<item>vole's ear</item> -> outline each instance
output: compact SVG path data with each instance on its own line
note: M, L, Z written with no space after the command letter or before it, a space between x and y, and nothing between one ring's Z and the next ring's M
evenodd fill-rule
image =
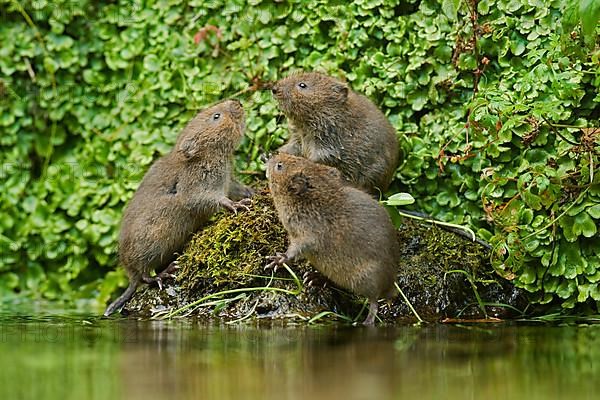
M200 151L200 147L197 140L193 140L193 138L185 138L177 145L177 151L183 155L186 159L190 159L197 155Z
M348 97L349 89L347 85L342 83L334 83L332 89L333 93L335 93L337 99L341 101L345 101Z
M309 180L303 173L297 173L291 177L289 182L287 186L288 186L288 191L292 194L297 195L301 195L307 192L310 186Z

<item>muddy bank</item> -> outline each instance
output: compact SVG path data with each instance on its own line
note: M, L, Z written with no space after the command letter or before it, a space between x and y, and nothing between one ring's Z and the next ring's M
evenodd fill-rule
M303 274L314 270L305 262L291 264L289 270L282 268L273 274L262 269L266 263L265 257L286 250L286 234L279 222L271 201L266 193L261 193L255 197L251 211L236 214L219 214L212 223L194 237L178 260L181 267L176 280L167 283L161 292L156 287L144 286L138 291L123 312L131 315L160 318L176 316L201 317L230 321L249 318L284 319L299 321L321 318L360 321L365 318L364 300L334 286L328 281L324 287L302 285ZM525 296L510 283L496 275L489 264L486 247L432 225L404 219L397 235L402 251L397 278L398 285L417 313L425 320L433 321L448 318L463 318L476 319L488 316L508 318L515 314L510 308L484 304L504 304L521 309L527 304ZM392 323L416 319L404 298L400 295L390 302L381 304L379 317L383 322Z

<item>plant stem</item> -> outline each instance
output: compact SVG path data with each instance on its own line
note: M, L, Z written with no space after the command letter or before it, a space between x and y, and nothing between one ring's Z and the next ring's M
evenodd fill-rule
M412 305L399 286L395 281L394 284L396 288L408 306L419 322L419 323L423 323L424 322L419 315Z
M589 189L589 186L587 189L580 193L580 194L577 199L570 204L561 214L551 221L546 225L538 230L522 238L522 242L523 241L529 238L542 232L547 229L553 225L571 209L583 196Z

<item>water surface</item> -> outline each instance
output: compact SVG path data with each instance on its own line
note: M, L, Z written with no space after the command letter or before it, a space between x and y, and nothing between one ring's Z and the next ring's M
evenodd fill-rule
M0 314L0 399L41 399L45 400L102 399L364 399L600 399L600 325L578 326L520 325L514 324L481 324L474 326L433 325L367 328L343 326L219 325L185 321L166 321L107 320L84 314L58 315L34 316L23 314Z

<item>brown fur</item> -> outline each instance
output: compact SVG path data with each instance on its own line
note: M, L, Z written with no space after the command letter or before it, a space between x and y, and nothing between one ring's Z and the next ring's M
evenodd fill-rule
M345 179L355 186L370 193L377 193L377 189L385 191L392 180L398 164L399 148L395 130L385 116L368 98L353 91L345 84L329 76L318 73L302 73L289 76L275 83L272 89L274 96L288 120L290 135L288 143L281 148L280 152L302 156L311 160L338 168ZM301 83L307 88L300 88Z
M240 207L240 203L235 203L227 197L231 190L236 197L251 195L251 190L232 180L232 162L233 154L244 133L244 111L238 100L228 100L200 112L188 124L180 134L172 151L155 162L145 175L138 189L124 211L119 238L119 261L129 275L130 285L127 291L107 308L104 315L109 315L123 306L133 294L140 282L160 281L149 274L160 267L165 267L175 259L175 253L180 251L190 236L222 206L234 210Z
M305 258L324 275L336 284L370 300L374 313L368 317L372 324L377 308L377 299L392 296L400 252L396 237L396 231L385 209L366 193L344 184L339 172L334 168L312 162L303 158L282 153L272 158L268 163L267 171L270 188L279 217L289 236L290 243L285 255L273 258L277 264L296 258Z

